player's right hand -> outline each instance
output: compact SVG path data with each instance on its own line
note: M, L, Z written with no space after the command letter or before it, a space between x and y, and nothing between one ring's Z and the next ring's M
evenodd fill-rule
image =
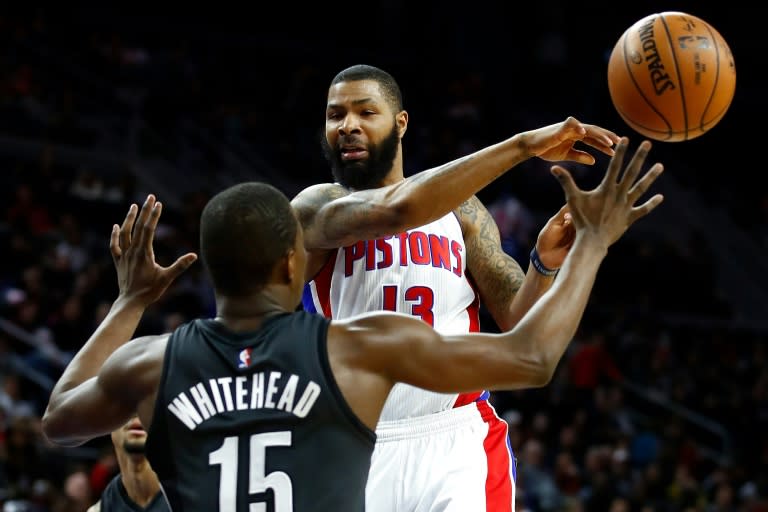
M571 175L565 168L556 165L552 167L552 173L556 176L564 190L572 221L576 231L576 237L589 237L594 242L607 249L612 244L636 221L649 213L663 201L663 196L658 193L639 206L634 205L663 171L662 164L656 163L638 179L651 146L650 142L646 140L641 143L623 173L621 169L629 142L625 136L620 141L614 155L600 184L592 190L584 191L577 187Z
M573 117L568 117L565 121L537 129L521 133L520 137L527 153L531 156L536 156L548 161L572 161L584 164L591 165L595 163L595 157L587 152L575 148L575 144L580 141L610 156L614 155L613 146L619 142L619 136L610 130L593 125L581 123Z
M113 225L110 240L110 249L117 272L120 296L129 300L138 300L142 305L147 306L158 299L173 281L197 259L197 254L188 253L180 257L170 266L162 267L156 263L153 248L153 242L156 229L162 210L162 203L156 201L155 195L149 194L139 213L137 204L132 204L121 226Z

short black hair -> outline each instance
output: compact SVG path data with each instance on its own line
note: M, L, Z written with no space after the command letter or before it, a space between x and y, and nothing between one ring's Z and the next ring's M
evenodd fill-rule
M202 259L218 294L233 296L243 296L257 291L265 285L276 263L294 247L298 228L298 223L288 198L274 186L259 182L247 182L232 186L213 196L202 210L200 230L200 247Z
M374 66L363 64L357 64L349 67L343 70L336 75L331 82L331 86L342 82L366 80L372 80L377 82L384 96L395 112L403 111L403 105L402 94L399 86L394 77L387 72Z

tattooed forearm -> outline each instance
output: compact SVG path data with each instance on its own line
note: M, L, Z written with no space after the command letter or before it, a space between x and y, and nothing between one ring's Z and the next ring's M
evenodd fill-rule
M482 301L497 322L502 324L501 319L505 318L514 298L521 286L525 277L524 271L514 259L503 251L498 227L490 214L478 198L472 197L459 208L458 213L464 230L467 249L467 266L480 291Z

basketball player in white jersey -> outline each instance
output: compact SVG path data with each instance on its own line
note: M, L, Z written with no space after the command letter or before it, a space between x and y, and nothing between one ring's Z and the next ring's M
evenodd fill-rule
M445 335L479 331L479 309L481 299L502 331L511 328L549 287L572 242L573 230L565 207L549 220L539 235L527 274L502 250L497 225L474 194L510 168L533 156L549 161L571 161L593 165L595 157L575 146L579 141L611 156L619 137L610 131L569 118L561 123L526 132L439 167L404 178L402 142L408 123L399 87L390 74L372 66L360 65L345 69L332 80L327 101L324 145L336 182L310 186L291 201L303 225L308 256L304 308L339 320L364 312L388 310L417 316ZM377 512L504 512L514 510L515 470L505 422L497 416L484 389L462 395L437 393L398 383L389 395L377 427L377 440L366 492L366 510ZM541 386L542 376L530 373L530 386Z

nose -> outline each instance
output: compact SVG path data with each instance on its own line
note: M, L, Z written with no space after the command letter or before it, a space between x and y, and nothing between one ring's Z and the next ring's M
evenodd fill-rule
M358 116L351 114L347 114L339 124L338 130L340 135L346 135L359 132L360 130L360 125Z

